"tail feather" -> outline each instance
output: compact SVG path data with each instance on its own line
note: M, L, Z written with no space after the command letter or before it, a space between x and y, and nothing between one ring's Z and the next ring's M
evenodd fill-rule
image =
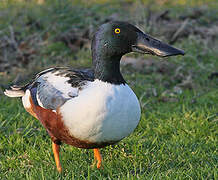
M21 88L23 87L12 86L11 89L6 89L4 92L5 95L9 97L21 97L25 95L25 91Z

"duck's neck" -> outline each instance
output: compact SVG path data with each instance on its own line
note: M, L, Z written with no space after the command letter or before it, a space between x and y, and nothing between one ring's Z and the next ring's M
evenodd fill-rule
M119 85L120 84L124 84L126 83L120 72L120 60L122 56L107 56L93 54L93 67L95 79L98 79L102 81L110 83Z

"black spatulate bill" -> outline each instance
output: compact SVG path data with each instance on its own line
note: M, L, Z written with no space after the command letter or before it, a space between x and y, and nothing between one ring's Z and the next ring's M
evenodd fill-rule
M132 51L135 52L143 53L148 54L156 55L162 57L172 56L179 55L183 55L185 54L184 51L173 47L154 38L148 35L141 32L138 32L137 35L137 39L134 45L132 45Z

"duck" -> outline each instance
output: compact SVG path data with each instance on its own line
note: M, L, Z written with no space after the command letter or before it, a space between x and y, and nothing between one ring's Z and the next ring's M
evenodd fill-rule
M133 91L128 85L120 71L120 62L123 55L133 52L154 55L162 57L184 55L184 51L161 41L145 33L135 26L127 22L117 21L111 21L101 25L94 34L91 45L92 61L92 67L89 69L75 69L67 67L55 67L47 69L37 74L34 79L27 84L20 86L14 85L4 91L5 95L11 97L21 97L25 110L41 122L51 139L53 152L57 170L61 172L62 168L59 156L60 146L63 143L79 148L89 149L93 149L95 162L98 169L102 167L102 158L100 152L100 148L115 144L131 134L136 128L140 121L141 111L139 100Z

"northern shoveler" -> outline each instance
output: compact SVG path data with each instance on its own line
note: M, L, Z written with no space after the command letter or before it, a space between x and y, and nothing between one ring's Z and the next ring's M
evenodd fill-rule
M25 109L32 115L39 120L46 129L52 140L52 146L58 172L62 170L59 158L59 147L62 142L80 148L94 149L94 156L97 161L97 168L101 168L101 157L99 149L108 145L114 144L131 134L139 123L141 112L139 101L133 91L127 84L120 71L120 60L123 55L132 52L146 53L163 57L177 55L184 55L183 51L166 44L144 33L136 27L126 22L114 21L101 25L94 35L92 42L92 58L93 64L91 69L78 70L62 67L51 68L41 72L37 75L33 81L22 87L14 86L4 92L6 96L13 97L22 97L22 101Z

